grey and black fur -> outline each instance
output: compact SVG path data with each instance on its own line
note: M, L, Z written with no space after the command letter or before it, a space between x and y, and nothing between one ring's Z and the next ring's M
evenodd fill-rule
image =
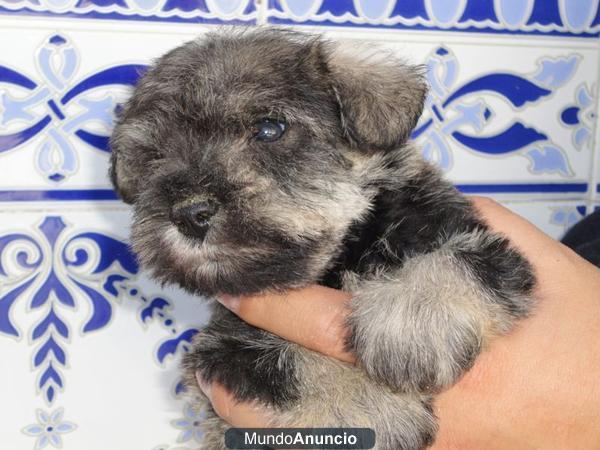
M530 311L534 279L528 263L500 236L492 233L465 199L420 154L408 138L421 113L427 90L420 71L379 50L355 52L317 36L275 29L213 32L163 55L142 78L123 111L112 136L112 179L122 198L135 206L132 242L142 264L161 282L177 284L201 296L281 291L319 283L351 292L348 347L358 356L356 367L305 349L248 325L216 303L210 324L200 333L183 363L188 384L200 403L205 402L196 386L195 373L224 385L240 400L258 401L272 410L272 426L320 427L339 426L375 428L378 450L419 449L433 443L436 428L431 396L458 381L492 337L506 332ZM203 449L222 449L225 424L209 409Z

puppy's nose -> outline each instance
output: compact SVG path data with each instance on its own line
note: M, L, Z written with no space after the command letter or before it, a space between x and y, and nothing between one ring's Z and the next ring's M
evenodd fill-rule
M203 201L174 206L171 211L171 220L183 234L193 237L203 239L210 227L210 220L216 213L218 209L218 205L215 201L209 200Z

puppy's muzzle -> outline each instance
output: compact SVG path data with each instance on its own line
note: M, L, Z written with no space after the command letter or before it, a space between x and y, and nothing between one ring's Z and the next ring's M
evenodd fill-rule
M177 204L172 207L170 215L170 219L177 227L181 233L187 236L203 240L211 225L211 219L218 211L219 205L216 201L207 198L202 200L192 199Z

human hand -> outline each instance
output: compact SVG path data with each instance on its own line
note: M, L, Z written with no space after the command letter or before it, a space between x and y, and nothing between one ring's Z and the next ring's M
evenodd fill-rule
M532 262L537 278L536 297L538 304L532 317L523 321L511 334L496 339L489 348L480 355L474 367L454 386L437 397L435 408L441 424L434 449L518 449L522 448L571 449L600 448L600 391L597 380L600 375L600 353L597 342L600 331L600 271L567 248L548 237L528 222L489 199L473 198L474 205L494 230L505 235ZM349 294L320 286L312 286L282 295L269 294L238 299L222 298L221 302L248 323L327 355L352 363L355 358L344 349L345 334L344 321ZM216 413L235 427L267 427L272 412L258 405L237 403L220 385L200 385L211 400Z

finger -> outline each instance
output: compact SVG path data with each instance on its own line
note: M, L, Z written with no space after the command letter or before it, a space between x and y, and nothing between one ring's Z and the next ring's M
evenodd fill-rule
M220 296L219 301L245 321L250 324L308 348L347 362L354 362L354 356L346 350L345 345L347 333L345 325L345 319L347 315L346 303L350 297L348 293L322 286L313 285L302 289L289 291L283 294L268 293L259 295L243 297Z
M263 407L257 404L249 402L247 403L237 402L234 398L231 393L218 383L205 383L197 373L198 385L210 401L216 414L232 426L238 428L261 428L269 426L270 413Z

